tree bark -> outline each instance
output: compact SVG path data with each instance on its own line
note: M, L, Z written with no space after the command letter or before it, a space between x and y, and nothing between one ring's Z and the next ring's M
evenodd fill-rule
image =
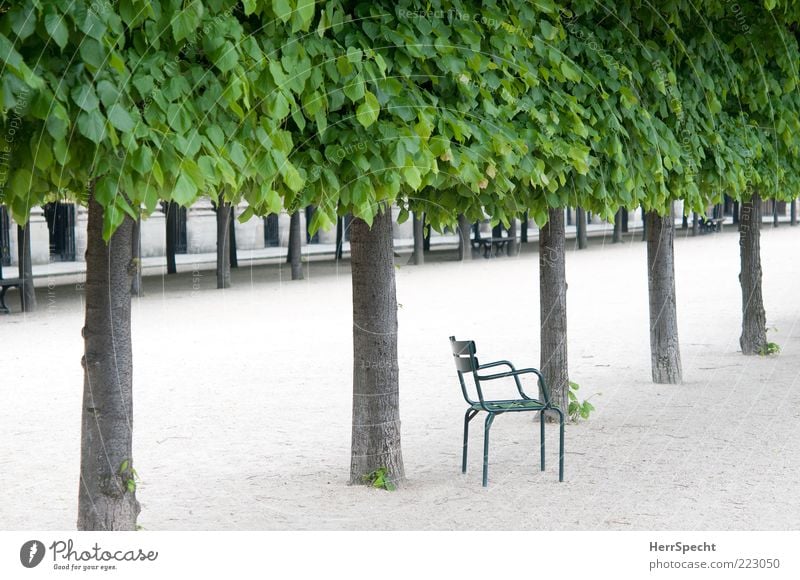
M470 233L472 226L467 218L462 213L458 218L459 246L459 261L468 260L472 259L472 250L470 238Z
M289 239L288 248L287 261L291 266L291 280L300 280L304 279L302 262L301 261L302 243L301 218L299 211L292 214L290 220Z
M238 268L238 259L236 241L236 237L235 220L236 222L235 209L232 205L229 223L229 238L230 268Z
M779 206L777 200L773 199L772 202L773 225L773 227L779 227ZM784 216L785 214L785 208L784 210Z
M740 204L738 201L734 201L733 206L732 223L737 224L739 223L740 208Z
M510 221L510 225L508 229L508 233L509 241L507 245L507 256L517 256L519 253L519 245L517 239L517 219L513 217Z
M622 208L622 233L628 233L629 231L628 222L629 214L627 208Z
M399 374L397 348L397 308L391 210L385 206L375 218L371 228L361 219L353 219L351 233L351 251L353 306L353 415L350 484L365 484L363 477L380 468L386 468L392 483L399 484L405 477L401 449L401 434L399 414Z
M790 203L790 226L797 226L797 200L792 199Z
M420 265L424 264L424 223L417 212L412 212L413 240L413 250L411 258L411 262L415 265Z
M651 361L653 383L678 384L682 382L682 371L678 335L674 265L674 221L672 212L665 216L660 216L655 212L647 212L646 217L650 331Z
M615 215L614 222L613 232L612 243L620 243L622 240L622 209L618 209Z
M133 273L131 285L131 295L139 297L142 296L142 275L141 252L141 213L139 219L133 222L132 231L132 257Z
M34 312L37 306L32 268L30 232L30 222L23 227L18 225L17 231L18 249L18 264L19 278L23 281L20 287L21 307L23 312Z
M584 249L588 246L587 231L586 233L587 226L586 213L584 209L580 207L576 207L576 233L578 249Z
M81 462L77 526L79 530L135 530L140 507L135 494L132 452L132 355L131 330L132 220L127 216L106 245L103 239L103 209L90 195L87 239L85 296L86 306L85 326L82 331L85 347L82 363L84 370L81 443Z
M229 288L231 284L229 237L229 224L232 212L232 208L231 203L221 200L216 209L217 237L217 259L216 266L217 288L220 289Z
M338 217L336 225L335 260L341 260L343 255L343 221L343 217Z
M743 354L749 355L761 353L767 343L766 332L766 320L762 292L762 274L760 248L761 205L758 192L754 192L750 200L741 202L739 229L740 237L740 249L741 269L739 278L741 286L743 306L742 333L740 339L740 344Z
M692 224L691 235L696 237L699 233L699 217L697 213L698 212L692 212Z
M528 210L523 215L521 222L520 243L528 243L528 224L530 219Z
M177 271L176 265L177 227L179 216L179 205L174 202L167 202L165 210L166 212L166 250L167 274L175 274Z
M551 399L566 415L568 408L568 384L567 327L565 261L565 230L563 209L550 209L548 221L539 231L540 306L540 369L550 390Z

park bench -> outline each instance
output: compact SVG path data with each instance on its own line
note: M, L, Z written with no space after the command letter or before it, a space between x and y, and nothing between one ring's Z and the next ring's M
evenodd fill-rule
M9 313L10 311L5 302L5 295L8 289L15 287L19 289L22 283L22 279L18 278L2 278L2 272L0 269L0 313Z
M541 471L545 470L545 412L550 411L558 413L560 426L559 449L559 481L563 481L564 437L564 413L550 401L549 390L540 371L534 368L516 369L512 363L505 360L497 361L481 365L476 356L475 341L458 341L451 335L450 341L459 381L463 396L468 405L464 420L464 436L462 460L462 473L466 473L469 423L481 410L487 413L484 436L483 475L483 488L488 486L488 449L490 428L496 416L508 412L523 412L527 411L538 412L540 416L540 453ZM513 378L520 398L516 399L486 399L480 383L502 378ZM519 378L523 374L536 374L544 400L540 401L529 396L524 391ZM464 375L472 374L477 394L477 400L470 397ZM497 367L508 367L508 371L480 375L479 371Z
M479 250L483 250L485 258L490 258L492 254L492 250L494 249L494 255L499 255L500 251L502 251L512 239L511 237L490 237L488 238L476 238L472 240L473 247Z
M700 218L699 223L700 228L703 233L711 233L718 232L722 231L722 227L724 222L724 218Z

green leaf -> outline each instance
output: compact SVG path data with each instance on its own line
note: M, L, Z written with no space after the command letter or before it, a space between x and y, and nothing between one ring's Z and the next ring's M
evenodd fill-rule
M404 167L402 171L404 178L408 184L412 189L416 191L420 187L421 183L421 176L420 172L418 168L414 166Z
M183 174L180 174L177 181L171 197L172 200L183 206L188 206L193 202L197 194L197 188L194 182L190 178Z
M22 168L16 170L11 178L9 185L10 191L17 196L22 197L29 195L32 179L32 173L27 169Z
M114 199L117 194L117 180L112 177L107 175L100 178L97 181L94 188L94 197L97 202L105 208L108 208L114 205Z
M289 114L290 108L288 101L281 91L276 91L276 93L272 108L272 117L277 120L282 120Z
M191 37L200 24L200 16L195 7L191 3L188 7L180 11L172 20L172 28L173 38L177 44L187 38Z
M143 175L147 175L151 170L153 166L153 156L151 150L148 146L143 145L134 152L131 157L131 165L136 171Z
M380 110L380 106L376 97L371 92L367 91L365 94L364 102L357 107L356 114L358 122L366 128L372 125L377 120Z
M248 16L254 13L257 5L256 0L242 0L242 3L244 10L245 15Z
M82 112L78 115L77 124L79 132L94 143L99 144L104 138L106 134L105 121L104 117L97 111L92 113Z
M83 61L95 70L102 68L105 64L106 56L105 51L101 45L97 40L90 38L84 38L80 46L79 52Z
M223 45L215 52L215 56L213 59L214 64L223 72L227 72L233 69L238 62L238 53L234 45L229 41L225 41Z
M315 0L298 0L297 7L297 13L302 23L301 30L308 31L313 20L315 9Z
M560 69L563 75L569 80L575 82L581 81L581 75L579 71L573 67L570 63L566 61L562 61L560 65Z
M45 16L44 21L46 30L55 43L63 50L67 43L68 39L68 30L64 21L64 15L53 13Z
M40 142L38 145L34 144L36 148L34 152L35 158L34 165L40 170L45 171L52 165L53 159L53 155L48 143L44 142Z
M304 185L304 181L292 163L286 161L279 169L285 183L292 191L297 192L301 190Z
M283 22L287 22L291 18L292 10L291 6L288 0L272 0L272 4L273 10L278 18Z
M98 109L99 101L93 86L90 84L83 84L74 88L71 93L73 100L82 110L90 113Z
M131 116L118 102L111 107L108 115L109 123L117 129L127 133L133 131L135 124L134 120Z

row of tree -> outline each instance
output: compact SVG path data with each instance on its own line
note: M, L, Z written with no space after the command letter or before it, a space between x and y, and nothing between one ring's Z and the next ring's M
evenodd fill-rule
M663 5L627 0L607 5L592 0L519 2L450 0L346 2L342 0L74 0L22 0L0 15L2 122L9 154L1 158L7 176L0 199L19 224L52 195L71 198L89 207L87 263L83 418L78 527L82 529L134 529L139 508L133 482L130 305L134 223L163 201L186 206L206 194L218 205L220 235L225 239L232 204L248 203L242 218L316 206L310 229L329 228L346 212L354 216L351 226L354 354L351 483L361 483L363 475L385 466L397 484L404 478L400 439L397 327L390 205L399 205L403 219L415 212L436 229L476 221L487 215L504 224L526 212L540 225L542 366L557 402L566 407L568 385L563 207L581 207L611 221L620 207L646 209L654 381L677 382L681 379L672 266L673 201L683 199L686 209L700 212L726 194L741 202L742 283L744 311L743 352L751 352L765 341L756 219L759 195L791 200L798 190L797 132L798 8L790 1L676 0Z

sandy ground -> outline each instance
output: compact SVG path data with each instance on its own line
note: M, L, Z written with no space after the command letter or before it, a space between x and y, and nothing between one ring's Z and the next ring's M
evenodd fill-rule
M395 493L348 486L352 356L349 265L310 263L305 282L288 282L286 267L239 268L231 290L216 291L212 272L145 279L147 296L134 302L135 417L133 454L140 477L141 525L146 529L738 529L796 530L800 521L800 301L800 228L781 227L763 232L764 287L770 339L783 346L779 357L743 357L738 351L740 315L737 236L731 233L676 240L678 307L685 383L677 387L650 383L645 245L637 240L610 247L595 239L588 250L567 254L571 376L598 407L589 421L567 427L566 482L557 483L557 429L548 427L549 469L538 471L538 427L527 415L501 415L493 426L489 489L480 487L482 424L472 428L469 473L460 474L461 430L464 408L449 352L448 335L476 339L482 359L508 358L523 366L538 364L538 259L531 247L518 257L457 263L444 254L422 268L399 264L401 414L407 485ZM0 316L0 491L0 529L74 529L77 503L80 422L82 301L74 285L40 290L38 313Z

